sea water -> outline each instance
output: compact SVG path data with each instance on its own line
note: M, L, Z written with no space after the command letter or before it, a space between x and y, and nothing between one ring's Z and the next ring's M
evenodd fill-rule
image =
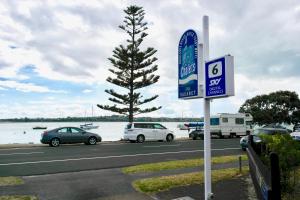
M31 143L36 144L40 144L41 135L44 131L49 130L60 127L66 126L79 127L84 122L31 122L27 123L0 123L0 144L15 144L13 143L26 144ZM99 134L102 138L103 141L116 141L120 140L123 136L124 129L127 123L128 122L93 122L93 126L94 124L100 127L97 129L92 129L87 131ZM176 138L188 137L188 130L178 130L177 125L183 123L177 122L158 122L174 132ZM47 127L47 129L41 130L42 129L36 130L32 128L37 126L42 127Z

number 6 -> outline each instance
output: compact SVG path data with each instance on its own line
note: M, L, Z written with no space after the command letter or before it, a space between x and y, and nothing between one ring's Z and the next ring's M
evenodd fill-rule
M214 75L218 74L218 67L217 69L218 64L214 65L214 67L212 69L212 74Z

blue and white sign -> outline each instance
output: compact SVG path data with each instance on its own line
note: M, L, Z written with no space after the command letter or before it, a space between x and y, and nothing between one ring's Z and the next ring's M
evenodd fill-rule
M178 98L190 98L197 97L198 95L198 49L197 44L198 46L198 40L196 32L193 30L187 30L182 36L179 42L178 51Z
M227 96L233 96L234 94L234 84L233 63L233 57L228 55L223 57L209 61L205 63L205 98L215 98Z

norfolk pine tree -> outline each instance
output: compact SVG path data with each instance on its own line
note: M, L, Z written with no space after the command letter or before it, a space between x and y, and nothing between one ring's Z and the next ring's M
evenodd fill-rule
M158 59L153 56L156 52L155 48L149 47L143 51L139 48L144 39L148 35L145 31L147 30L147 23L143 21L145 13L142 7L134 6L129 6L124 10L125 14L124 24L118 27L129 35L129 39L126 40L127 46L120 45L113 50L113 57L108 58L114 68L108 70L113 74L115 78L109 77L106 80L111 83L120 87L127 89L129 93L122 94L118 93L112 89L104 91L110 95L109 100L115 104L113 105L96 105L102 109L107 110L128 116L129 122L133 122L134 116L142 113L146 113L158 110L161 106L157 107L145 108L142 109L140 106L152 101L159 96L155 95L149 98L144 98L138 90L153 84L159 80L159 76L153 73L158 70L158 66L153 63Z

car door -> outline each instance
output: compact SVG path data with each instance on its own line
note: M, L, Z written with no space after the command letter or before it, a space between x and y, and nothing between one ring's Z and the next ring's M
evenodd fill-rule
M145 127L143 131L144 131L144 133L146 140L155 140L155 134L154 129L155 131L153 124L144 124Z
M64 127L65 128L58 129L57 134L58 132L58 136L59 138L61 143L70 143L71 139L72 140L71 136L71 132L70 128Z
M85 141L85 136L82 130L78 128L72 127L74 128L70 128L71 130L71 136L72 134L71 139L72 141L70 142L74 143L78 143L85 142L88 140L86 139Z
M166 131L167 129L163 126L160 124L154 124L154 134L155 132L154 138L157 140L164 140L166 137Z

